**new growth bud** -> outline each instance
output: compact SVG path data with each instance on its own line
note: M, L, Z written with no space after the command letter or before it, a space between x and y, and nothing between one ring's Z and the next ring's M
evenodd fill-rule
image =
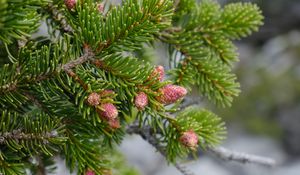
M100 116L101 116L108 121L112 120L117 118L118 114L118 111L116 107L111 103L104 103L106 104L101 104L100 109L101 107L100 113L99 111Z
M95 175L95 172L91 170L88 169L85 174L86 175Z
M100 95L97 93L94 92L89 95L87 100L88 104L92 106L96 106L100 104Z
M140 110L144 110L144 109L148 104L148 98L147 94L146 94L143 92L139 92L137 96L135 98L135 106Z
M118 118L114 118L116 119L112 119L108 121L108 125L111 127L109 128L116 129L120 128L120 122Z
M105 12L104 11L104 3L98 3L97 6L98 11L101 13Z
M157 100L162 103L165 104L170 104L175 102L183 97L187 94L187 90L183 87L175 85L169 85L171 84L164 86L163 88L159 89L159 91L161 94L161 95L157 97Z
M151 77L155 77L158 76L159 81L162 81L164 77L164 67L160 65L158 65L158 67L157 65L151 74Z
M194 131L190 130L189 131L183 132L179 139L181 144L184 145L184 146L194 150L197 148L198 144L198 136Z
M71 10L74 8L77 2L77 0L64 0L64 2L68 9Z

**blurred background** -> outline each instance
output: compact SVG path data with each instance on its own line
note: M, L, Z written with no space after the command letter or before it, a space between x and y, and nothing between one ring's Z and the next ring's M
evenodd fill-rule
M237 2L253 2L260 6L265 17L264 25L259 32L246 39L236 42L240 56L240 62L236 64L235 71L241 84L242 92L239 97L235 99L231 108L220 109L211 107L219 116L223 117L227 124L228 130L228 137L223 146L230 149L270 157L276 160L278 165L273 168L268 168L255 165L245 165L234 162L225 162L208 154L198 155L201 157L196 161L188 161L184 164L190 168L197 175L291 175L300 175L300 0L217 0L222 3ZM128 136L119 149L126 155L126 159L143 175L181 175L174 167L167 165L163 157L158 153L147 143L138 136Z

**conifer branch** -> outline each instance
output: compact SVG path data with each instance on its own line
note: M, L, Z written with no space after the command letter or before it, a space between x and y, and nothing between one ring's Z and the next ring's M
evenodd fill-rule
M73 71L71 69L84 63L92 59L94 55L93 51L92 51L86 46L84 49L84 54L80 57L65 64L61 66L58 66L58 67L55 71L46 73L46 74L39 75L30 81L31 84L37 82L45 80L50 78L54 76L52 75L57 75L63 69L66 73L70 74L69 75L73 73ZM0 87L1 93L3 94L9 92L16 91L18 88L18 81L16 80L14 80ZM18 69L20 69L19 67Z
M147 127L142 127L142 128L137 124L132 124L134 125L129 125L126 130L128 134L136 134L140 135L143 139L153 146L159 153L165 157L167 156L166 153L159 144L158 140L151 134L152 132L151 128L149 126ZM184 175L194 175L194 173L190 172L187 167L177 162L173 165Z
M241 152L238 152L226 149L227 148L222 147L214 148L211 147L207 148L207 150L215 155L220 158L226 161L234 161L245 164L250 163L261 165L269 167L274 167L276 164L275 160L274 160L270 158L254 155L249 154Z
M276 164L274 160L270 158L261 156L244 153L229 150L223 147L219 147L215 148L211 147L207 147L206 150L210 152L223 160L228 161L234 161L245 164L247 163L251 163L265 166L270 167L274 167ZM132 134L137 134L141 135L142 138L147 141L158 150L161 154L165 156L166 155L164 151L163 151L161 147L151 133L151 128L149 127L143 127L141 128L137 125L131 125L126 129L127 133ZM175 163L174 166L181 172L186 175L190 175L186 167L182 166L181 164Z

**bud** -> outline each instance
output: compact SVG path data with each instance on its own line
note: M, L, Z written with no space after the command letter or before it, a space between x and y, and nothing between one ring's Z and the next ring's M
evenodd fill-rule
M151 74L151 77L157 77L158 76L159 81L162 81L164 77L164 67L160 65L158 65L158 67L157 65Z
M149 105L148 104L148 98L147 94L146 94L143 92L139 92L137 96L135 98L135 106L140 110L144 110L145 106Z
M172 85L170 84L163 87L164 88L159 89L159 91L161 94L158 98L157 96L157 100L164 104L170 104L175 102L179 99L183 97L187 94L187 90L183 87L175 85Z
M98 3L97 6L98 11L101 13L105 12L104 11L104 3Z
M198 136L194 131L190 130L189 131L183 132L179 139L182 145L183 145L191 149L195 149L194 150L197 148L198 144Z
M94 106L95 106L99 105L100 101L100 95L98 93L92 92L94 93L89 94L87 101L89 105Z
M77 2L77 0L64 0L65 4L69 10L73 9L75 6Z
M99 112L100 116L101 116L108 121L113 120L111 119L116 119L118 115L118 111L116 107L111 103L106 103L104 104L103 104L99 107L101 108Z
M118 118L113 119L109 120L108 119L108 123L110 127L110 128L115 129L121 128L120 127L120 123Z
M95 172L89 169L88 169L85 174L86 175L95 175Z

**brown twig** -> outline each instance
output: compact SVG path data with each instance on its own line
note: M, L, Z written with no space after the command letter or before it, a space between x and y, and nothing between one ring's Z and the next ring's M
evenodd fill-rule
M46 144L48 143L48 139L57 137L57 133L56 131L40 133L37 134L27 133L22 132L20 129L16 129L11 132L8 132L0 133L0 144L4 144L9 140L18 140L16 141L23 140L29 140L36 139L41 140Z

